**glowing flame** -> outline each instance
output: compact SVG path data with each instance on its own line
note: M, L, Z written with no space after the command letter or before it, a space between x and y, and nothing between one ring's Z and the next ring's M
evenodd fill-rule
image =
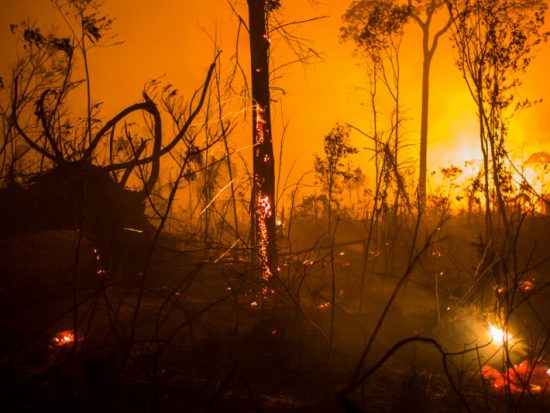
M489 323L489 336L492 342L498 345L502 345L506 342L510 341L512 338L508 333L497 327L490 322Z
M256 132L256 144L263 144L265 140L264 131L264 126L266 122L263 116L265 109L260 106L262 105L257 104L255 105L256 113L256 120L255 124Z
M268 232L266 222L267 219L271 217L272 213L272 209L271 202L268 196L264 195L260 192L257 202L256 209L259 234L259 244L260 252L259 250L260 261L262 268L262 279L267 282L271 277L273 275L270 268L268 249Z
M73 343L75 339L73 330L67 330L59 332L51 339L51 345L54 347L58 347L56 348L63 347L69 345Z
M550 370L547 365L542 364L542 360L525 360L519 364L509 368L506 372L501 372L488 365L483 366L481 371L483 379L487 381L492 389L497 391L501 391L507 388L513 393L520 393L528 390L532 393L542 393L546 391L550 383Z
M535 285L532 280L526 280L519 282L518 287L524 292L530 292L534 289Z
M97 269L96 273L98 277L101 277L107 274L105 269L101 267L101 257L99 253L99 250L95 247L93 247L93 252L97 267Z
M263 281L268 281L273 275L271 268L272 263L269 251L269 238L268 229L266 221L272 217L274 207L269 195L263 193L263 186L266 181L257 174L255 176L255 183L258 189L255 205L257 231L259 247L259 258L262 270L261 277ZM264 117L265 108L258 104L254 104L255 122L255 144L257 147L255 151L255 157L260 158L266 163L272 162L272 156L265 154L261 157L261 148L267 139L270 140L269 131L266 127L267 122ZM264 290L261 292L265 295Z

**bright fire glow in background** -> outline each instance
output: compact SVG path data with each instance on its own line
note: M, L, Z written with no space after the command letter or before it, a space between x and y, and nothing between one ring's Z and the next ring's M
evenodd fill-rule
M104 11L115 18L114 30L124 42L122 46L95 49L90 53L93 100L104 102L103 111L105 118L111 116L121 108L140 100L144 82L165 75L166 81L173 83L189 97L195 87L203 81L205 71L213 56L212 38L216 37L222 50L222 64L228 70L230 57L235 53L236 21L225 0L197 0L153 2L142 0L119 0L105 3ZM353 55L353 45L339 42L340 19L352 0L313 2L307 0L296 0L282 6L282 19L287 22L325 15L326 19L290 27L291 32L311 41L310 45L323 55L323 59L308 65L291 65L278 72L273 99L283 104L284 120L279 109L273 111L274 147L279 148L283 123L288 123L281 176L285 176L296 160L291 176L296 178L312 168L313 154L322 152L322 138L337 121L349 122L366 131L372 127L364 66ZM430 172L451 162L460 166L466 160L481 159L475 108L455 63L452 49L446 36L440 43L431 68L428 164ZM401 107L408 121L403 125L404 143L408 148L402 158L416 166L420 123L421 51L420 30L413 24L409 24L402 44ZM64 28L63 22L49 0L0 0L0 44L0 73L8 73L9 65L15 58L14 38L8 25L29 18L46 28L54 26ZM515 159L526 158L535 151L550 149L547 142L550 125L547 101L515 116L510 128L510 150ZM550 97L550 82L545 82L547 65L550 60L550 44L542 47L525 77L524 86L518 93L521 99L529 98L536 99ZM283 44L274 39L272 57L274 67L297 59ZM371 154L363 150L356 160L367 173L367 179L372 179L366 166ZM235 133L233 138L237 147L250 144L249 133ZM247 42L243 33L239 58L244 68L247 64ZM362 149L371 144L358 136L353 136L353 144ZM246 14L246 2L236 2L243 6L240 11ZM380 111L382 118L390 113L382 107ZM441 20L434 20L434 32ZM155 30L143 30L144 26Z
M508 333L504 331L500 328L489 322L489 337L492 341L494 343L500 346L512 340L512 338Z

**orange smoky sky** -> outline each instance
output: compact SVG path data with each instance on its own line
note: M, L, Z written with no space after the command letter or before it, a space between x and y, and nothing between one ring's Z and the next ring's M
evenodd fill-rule
M236 50L237 20L226 0L106 0L103 10L115 20L113 33L117 33L123 45L93 50L91 72L93 99L103 101L105 118L140 99L145 82L162 75L181 89L190 92L200 85L214 53L214 38L222 50L222 64L228 67ZM287 22L327 16L323 19L289 27L293 34L305 38L321 56L310 63L289 65L278 71L274 84L285 92L274 91L274 146L277 154L284 124L287 125L282 169L284 176L296 161L292 174L295 179L312 168L314 154L322 151L322 138L336 122L347 122L367 131L370 126L370 114L368 105L367 82L359 58L353 56L353 46L339 42L340 19L352 0L315 1L311 0L283 0L280 19ZM449 164L480 157L475 110L465 85L455 64L449 40L446 36L441 42L432 64L431 80L428 160L430 171ZM547 131L550 125L550 84L547 80L550 60L550 44L542 45L524 80L524 86L517 92L522 98L543 99L542 103L519 114L512 121L509 148L516 158L526 158L535 151L550 150L550 137ZM411 22L407 27L402 46L401 73L402 100L401 109L407 118L404 128L408 146L406 158L414 165L417 157L420 120L421 74L422 55L419 29ZM62 19L49 0L0 0L0 60L2 73L6 73L15 57L15 37L10 33L9 24L29 19L42 27L59 27L59 31L66 30ZM296 59L282 42L273 43L273 65L281 65ZM251 139L247 128L233 136L235 146L246 145ZM352 143L360 149L370 144L358 134L353 134ZM246 71L246 38L241 31L241 54ZM356 159L357 165L365 165L370 155L365 151ZM239 0L236 6L246 19L246 0ZM362 167L369 177L368 167Z

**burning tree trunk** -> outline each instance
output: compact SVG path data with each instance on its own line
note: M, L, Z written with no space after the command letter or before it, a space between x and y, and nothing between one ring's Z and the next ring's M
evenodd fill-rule
M263 281L269 280L276 270L277 255L276 242L275 199L275 180L270 108L269 53L269 46L270 42L267 30L267 20L268 14L272 8L277 7L278 3L267 0L248 0L252 90L253 112L253 179L251 206L251 222L257 250L258 259L261 266Z

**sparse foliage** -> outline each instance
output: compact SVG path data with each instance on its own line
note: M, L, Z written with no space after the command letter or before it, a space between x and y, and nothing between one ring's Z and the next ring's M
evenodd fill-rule
M324 137L324 156L315 155L314 169L317 176L318 182L323 188L327 196L329 212L334 203L338 207L340 203L340 198L347 183L359 177L347 168L347 161L349 156L358 152L356 148L351 145L349 136L350 132L350 128L344 125L338 124Z
M510 116L514 114L517 110L530 104L528 100L518 101L516 92L522 81L522 77L534 56L537 46L547 40L548 34L544 30L545 14L548 7L544 1L507 0L503 1L488 0L472 1L453 1L449 6L455 18L452 27L452 34L457 54L457 64L462 73L478 111L480 140L484 163L485 175L484 179L487 232L488 239L492 232L492 200L491 187L493 189L500 218L507 229L509 220L506 210L505 192L509 192L509 173L505 166L507 155L506 143Z

